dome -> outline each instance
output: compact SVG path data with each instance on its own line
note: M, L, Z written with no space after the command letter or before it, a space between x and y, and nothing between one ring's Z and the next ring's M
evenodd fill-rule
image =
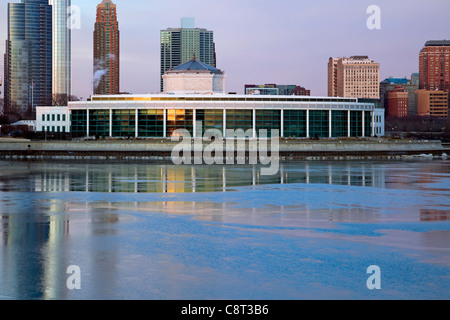
M187 72L191 71L195 73L198 72L204 72L218 74L222 74L224 73L220 70L214 67L208 65L202 62L197 60L194 56L193 59L174 68L169 71L170 72Z

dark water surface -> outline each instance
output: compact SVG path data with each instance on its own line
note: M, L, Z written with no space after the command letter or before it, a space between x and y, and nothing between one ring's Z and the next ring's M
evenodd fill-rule
M277 176L261 176L258 166L182 166L155 164L110 164L51 162L46 163L0 162L0 299L446 299L450 299L450 161L443 160L387 161L305 162L282 164ZM372 265L379 266L381 289L369 290L367 268ZM69 266L78 266L79 272L67 273ZM68 281L80 285L80 289L68 287Z

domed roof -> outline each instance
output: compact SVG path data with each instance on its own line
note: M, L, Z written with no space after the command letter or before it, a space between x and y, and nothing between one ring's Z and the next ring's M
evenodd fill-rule
M174 68L169 71L178 72L187 72L191 71L196 72L205 72L222 74L223 72L220 70L214 67L208 65L202 62L197 60L194 56L193 59Z

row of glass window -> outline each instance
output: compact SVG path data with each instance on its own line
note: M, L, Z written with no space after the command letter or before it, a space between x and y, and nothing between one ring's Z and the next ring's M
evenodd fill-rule
M62 121L66 121L66 114L42 114L42 120L43 122L48 121L61 121L62 118Z
M110 128L114 137L134 137L136 133L136 110L112 110L112 120L109 110L89 110L89 135L110 136ZM284 137L307 138L307 110L285 110L283 120L280 110L256 110L255 127L257 134L261 130L266 130L269 138L272 129L281 131L281 121L283 121ZM372 136L372 112L365 112L364 120L362 111L350 111L350 120L348 111L332 110L331 115L331 137L358 137L363 136L363 120L364 122L364 136ZM139 137L164 137L164 110L155 109L153 110L138 110L137 127ZM181 130L187 130L193 137L194 123L194 110L167 110L166 127L166 137L176 136L182 134ZM223 133L224 127L223 110L196 110L196 121L201 123L201 128L197 127L197 136L202 135L209 129L216 129ZM309 110L309 137L330 137L330 114L328 110ZM236 130L240 129L245 132L253 129L253 110L226 110L226 130ZM77 135L87 135L87 110L73 110L71 116L71 132Z

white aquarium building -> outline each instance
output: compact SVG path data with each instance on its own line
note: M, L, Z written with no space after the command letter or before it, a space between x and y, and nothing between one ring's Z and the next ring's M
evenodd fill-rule
M271 96L220 94L156 94L152 95L124 95L92 96L90 101L69 102L68 107L37 107L37 131L70 132L74 138L92 136L102 137L169 138L179 129L185 129L193 137L201 137L207 129L218 129L226 136L226 131L241 129L246 132L251 132L251 137L258 137L261 129L266 129L270 135L271 130L277 130L282 138L332 138L355 137L372 137L384 135L384 110L375 107L374 103L362 102L355 98L313 97L307 96Z

